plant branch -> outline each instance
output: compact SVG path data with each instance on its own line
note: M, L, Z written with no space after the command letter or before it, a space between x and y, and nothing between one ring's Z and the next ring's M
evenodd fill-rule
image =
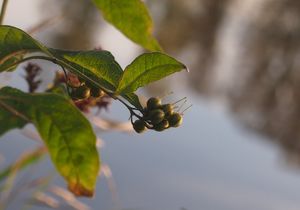
M1 8L0 21L0 25L4 24L3 23L4 18L7 6L8 2L8 0L3 0L2 7Z
M136 109L130 106L120 98L117 97L116 100L120 101L124 106L125 104L125 107L129 110L130 114L135 116L140 119L142 119L142 117L134 112L135 111L132 111Z
M74 71L75 71L75 74L77 74L86 79L87 80L91 81L93 83L98 87L100 88L108 95L112 98L116 100L117 98L114 94L104 87L101 86L95 81L82 73L82 72L74 70L74 67L73 67L67 63L56 59L57 58L45 56L31 56L29 57L23 58L23 59L16 62L12 65L10 66L14 66L29 60L33 59L37 59L46 60L51 62L57 65L58 65L63 68L65 67Z
M135 113L133 110L139 110L132 107L130 106L120 98L115 95L111 92L100 86L98 83L80 72L76 72L79 74L81 74L81 76L89 80L99 87L100 88L109 96L114 99L119 101L126 106L129 111L130 111L131 115L133 115L140 119L142 119L142 117ZM60 66L63 70L65 74L66 74L64 66L64 63L54 58L40 55L36 56L34 56L26 57L21 60L20 60L13 64L13 65L17 65L26 61L34 59L40 59L49 61L55 64Z

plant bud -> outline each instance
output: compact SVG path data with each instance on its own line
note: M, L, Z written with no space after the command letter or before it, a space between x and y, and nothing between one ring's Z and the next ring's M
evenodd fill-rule
M177 127L181 125L183 120L182 116L178 113L174 113L168 117L169 125L172 127Z
M137 133L141 133L145 131L146 129L145 122L141 120L137 120L133 123L133 127L134 129Z
M156 109L151 111L150 111L148 119L150 119L150 121L151 121L153 125L157 124L164 120L165 114L161 109Z
M154 130L158 131L162 131L168 128L169 127L169 123L168 120L165 119L158 124L153 127L154 129Z
M148 110L152 110L160 107L161 105L161 100L158 98L151 97L147 102L147 106Z

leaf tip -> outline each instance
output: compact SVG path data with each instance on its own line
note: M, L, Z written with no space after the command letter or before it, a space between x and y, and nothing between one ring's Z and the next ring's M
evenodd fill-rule
M78 183L69 183L68 187L69 191L70 191L76 196L93 197L94 195L94 191L89 189L88 189L80 184Z
M189 73L190 71L190 69L184 64L180 62L179 62L181 66L181 70L184 70Z

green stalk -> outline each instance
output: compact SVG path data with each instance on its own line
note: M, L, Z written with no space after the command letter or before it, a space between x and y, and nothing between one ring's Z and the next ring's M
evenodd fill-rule
M4 24L3 23L3 21L5 14L8 2L8 0L3 0L2 7L1 8L0 21L0 25Z

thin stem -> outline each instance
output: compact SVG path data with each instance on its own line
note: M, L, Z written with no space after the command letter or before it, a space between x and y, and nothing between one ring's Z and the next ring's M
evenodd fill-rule
M187 99L187 97L183 97L185 98L180 99L177 101L171 104L174 105L182 101Z
M187 100L185 100L180 106L178 109L178 112L182 109L185 104L186 104Z
M18 61L11 66L13 66L17 65L26 61L34 59L38 59L47 60L56 64L58 64L58 61L56 59L45 56L29 56L31 57L26 57L21 60Z
M69 65L52 57L42 56L31 56L29 57L23 58L23 59L16 62L12 65L10 66L14 66L26 61L33 59L38 59L47 60L62 67L65 66L69 67L67 66ZM77 74L96 85L96 86L100 88L108 95L112 98L116 100L118 97L116 96L107 89L103 87L102 87L95 81L82 73L78 71L75 71L73 67L71 66L70 68L77 73L74 74Z
M68 94L71 95L71 94L69 87L70 89L69 85L68 81L69 83L69 81L67 73L64 67L62 66L61 65L62 70L63 70L66 82L67 90Z
M130 106L121 99L117 97L116 100L118 100L124 105L125 105L128 110L129 110L130 114L135 116L140 119L142 119L142 117L137 114L133 111L134 109L134 108Z
M49 57L45 56L31 56L29 57L23 58L22 60L18 61L14 64L12 65L17 65L28 60L34 59L38 59L47 60L51 62L60 66L63 70L65 74L66 74L64 66L64 63L54 58ZM109 96L114 99L119 101L125 105L130 112L130 114L135 116L140 119L142 119L142 117L133 111L135 108L130 106L120 98L115 95L107 90L103 87L98 87L100 88ZM80 72L76 72L79 74L83 77L95 84L95 85L100 86L98 83ZM141 110L136 109L139 111Z
M64 69L64 67L65 63L58 60L54 58L45 56L32 56L24 58L23 59L18 61L11 66L17 65L28 60L34 59L38 59L47 60L53 63L58 65ZM76 73L81 75L84 78L91 81L93 83L98 87L100 88L108 95L112 98L116 100L117 99L121 101L121 99L120 99L104 87L100 87L100 86L97 82L80 72L76 72Z
M8 0L3 0L2 7L1 8L0 21L0 25L4 24L3 23L4 18L7 6L8 2Z
M181 115L183 115L185 111L186 111L194 105L192 103L191 105L184 109L181 113Z

